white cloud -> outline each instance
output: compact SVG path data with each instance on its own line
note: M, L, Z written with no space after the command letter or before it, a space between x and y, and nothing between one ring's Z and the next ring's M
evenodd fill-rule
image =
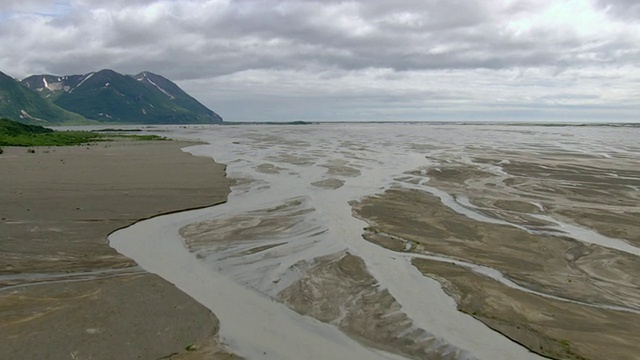
M26 0L0 4L0 40L4 46L0 59L0 70L19 78L35 73L72 74L108 68L127 73L149 70L171 78L229 120L362 119L418 119L506 116L566 116L568 106L576 116L592 117L606 115L608 119L633 120L629 110L640 107L638 92L640 54L640 32L635 18L624 15L640 11L634 1L575 0L429 1L396 0L340 1L285 0L279 1L238 0L199 1L145 0L116 0L108 2L93 0L45 1Z

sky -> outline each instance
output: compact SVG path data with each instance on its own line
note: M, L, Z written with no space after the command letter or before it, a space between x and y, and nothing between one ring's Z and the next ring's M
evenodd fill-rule
M323 1L303 0L64 0L0 0L0 71L20 79L33 74L72 75L108 68L128 75L149 71L165 76L228 121L555 121L640 122L640 0L401 0Z

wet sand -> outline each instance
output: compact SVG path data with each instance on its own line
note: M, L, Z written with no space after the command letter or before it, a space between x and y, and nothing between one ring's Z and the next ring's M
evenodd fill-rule
M625 131L593 129L536 128L479 126L373 125L348 125L268 128L253 126L176 130L183 136L205 140L211 144L188 149L192 154L210 156L229 165L229 176L238 181L227 203L215 207L151 219L110 235L112 245L212 309L220 317L220 333L234 351L249 358L280 359L372 358L455 359L539 359L543 356L561 359L637 358L640 306L637 234L639 169L637 141Z
M520 359L535 359L539 357L493 331L477 320L456 311L455 305L435 281L428 281L411 263L382 248L362 240L363 221L353 218L349 200L376 191L372 184L380 184L386 173L394 173L399 168L415 169L413 157L402 159L381 170L381 161L371 159L371 153L353 154L367 149L349 142L347 152L335 143L333 138L322 138L323 150L292 139L297 136L270 129L271 135L255 136L251 127L237 130L255 141L247 142L241 137L227 136L233 141L224 161L229 164L231 178L250 179L241 189L235 188L228 203L201 213L167 218L160 224L141 224L139 231L150 238L157 237L157 231L144 229L160 225L170 232L177 228L188 250L198 258L210 277L230 279L238 286L251 289L260 296L281 302L281 317L297 321L283 325L290 329L306 323L303 318L311 317L331 326L360 343L360 347L381 351L382 358L441 359L492 359L502 356ZM156 261L158 274L179 278L187 276ZM140 261L153 262L148 256L138 257L138 249L126 247L121 250ZM221 144L193 148L195 153L212 155L211 146L228 148ZM319 341L309 341L308 352L322 351ZM361 349L353 347L349 358L365 358ZM234 332L231 336L246 344L254 341ZM286 351L278 358L300 358L294 351ZM334 334L330 340L338 347L345 339ZM284 305L305 317L292 317ZM219 310L214 306L214 313L221 314L237 309ZM251 311L251 318L260 319L260 311ZM224 292L235 291L227 283ZM304 336L296 336L301 339L289 342L308 341ZM277 347L290 347L279 341ZM221 317L223 332L227 325ZM200 291L187 292L195 297ZM327 355L308 358L325 359ZM128 236L137 235L132 228ZM140 247L149 246L141 240ZM285 328L278 328L277 333L284 332Z
M0 358L102 359L155 358L231 358L217 343L218 320L210 311L160 277L143 271L131 260L119 254L108 245L106 238L112 231L153 215L190 208L206 206L225 201L231 183L225 178L225 166L183 152L179 149L193 143L170 141L118 141L85 146L37 148L33 155L24 148L5 147L0 159L0 212L2 240L0 245L0 337L4 338Z
M398 178L410 189L397 187L354 204L355 213L369 223L364 236L367 240L409 257L422 273L439 281L447 293L455 299L460 310L473 316L512 339L545 356L564 359L637 359L640 349L637 335L640 331L640 267L637 247L639 223L637 187L640 177L634 162L627 159L606 160L569 153L548 154L544 159L516 153L492 157L477 151L475 163L440 163L440 167L412 171ZM609 238L605 235L615 235L621 238Z
M344 254L339 253L317 259L301 278L278 294L278 299L300 314L313 317L321 321L334 325L346 334L370 347L401 355L408 359L454 359L460 355L455 352L446 352L446 345L441 343L433 336L414 326L413 322L401 310L401 306L387 289L381 289L377 280L368 272L362 259L348 253Z

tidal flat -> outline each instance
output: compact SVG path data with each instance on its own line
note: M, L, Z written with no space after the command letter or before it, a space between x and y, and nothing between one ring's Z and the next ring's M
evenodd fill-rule
M161 276L209 308L220 320L220 336L232 352L249 359L345 358L356 359L543 359L637 359L640 354L640 261L640 164L639 127L388 124L326 124L301 126L157 127L149 132L208 143L184 149L194 155L211 157L227 166L227 176L235 182L227 203L214 207L147 220L112 235L110 244L147 270Z
M121 138L113 141L80 146L36 147L29 153L26 148L6 147L0 157L0 334L2 339L1 359L133 359L137 358L224 359L234 358L217 342L218 320L210 311L163 279L142 269L131 259L121 255L108 245L107 234L140 220L163 213L210 205L225 200L230 187L224 176L224 166L205 158L197 158L179 150L195 143L166 141L141 141Z

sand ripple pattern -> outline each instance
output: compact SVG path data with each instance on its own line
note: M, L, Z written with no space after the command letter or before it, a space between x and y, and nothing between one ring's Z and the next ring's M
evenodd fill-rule
M531 351L554 357L578 357L582 338L568 340L544 330L541 318L553 329L552 313L566 304L573 315L584 309L636 316L640 310L640 282L637 265L640 252L640 149L637 144L640 128L553 127L398 124L337 124L300 126L243 126L168 128L173 136L209 142L186 150L228 164L228 177L239 180L227 202L179 229L187 247L215 276L222 276L300 313L334 326L366 347L376 349L389 356L418 359L452 359L541 358ZM524 305L507 319L530 316L531 322L500 322L470 305L484 306L482 301L470 302L481 290L465 287L462 278L485 284L484 302L501 295ZM548 304L549 312L527 308L538 301ZM520 327L532 323L526 333Z

